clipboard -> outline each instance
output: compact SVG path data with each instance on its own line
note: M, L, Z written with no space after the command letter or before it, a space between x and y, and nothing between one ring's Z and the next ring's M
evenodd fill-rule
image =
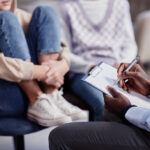
M95 88L101 91L105 94L110 95L110 94L105 87L110 86L114 88L119 92L121 93L129 99L132 105L137 105L137 106L146 108L150 109L150 99L147 97L137 93L133 91L130 94L118 87L117 79L118 81L117 73L117 69L105 63L101 62L99 64L86 75L81 79L85 82L86 82Z

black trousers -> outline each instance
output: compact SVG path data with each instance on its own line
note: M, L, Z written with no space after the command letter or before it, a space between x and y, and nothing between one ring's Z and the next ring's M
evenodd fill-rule
M85 122L81 123L74 123L66 124L55 129L51 132L49 138L49 142L50 150L150 150L150 133L144 130L138 128L132 125L128 125L120 123L114 122Z

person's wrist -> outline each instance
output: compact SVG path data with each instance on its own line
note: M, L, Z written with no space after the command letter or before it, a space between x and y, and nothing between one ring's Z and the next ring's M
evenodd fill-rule
M34 79L38 80L39 81L44 80L46 78L46 74L49 69L50 68L46 65L34 65L33 78Z
M39 66L38 65L34 65L33 70L33 77L32 78L33 80L37 79L38 75L38 70Z
M125 107L124 107L122 111L120 112L119 116L125 121L127 121L125 117L125 115L130 108L135 107L137 106L135 105L129 105Z

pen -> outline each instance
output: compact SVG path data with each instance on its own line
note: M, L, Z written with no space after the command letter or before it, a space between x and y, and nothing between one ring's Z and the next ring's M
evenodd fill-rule
M123 72L127 72L139 61L140 57L141 56L137 56L130 64L126 70Z
M123 73L130 71L131 68L140 60L140 56L137 56L130 64ZM128 81L128 79L126 79L125 82L126 84ZM118 84L119 80L119 78L117 81Z

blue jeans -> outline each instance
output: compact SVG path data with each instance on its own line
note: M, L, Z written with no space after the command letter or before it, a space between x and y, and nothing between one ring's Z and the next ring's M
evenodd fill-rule
M56 13L52 8L40 6L35 9L33 13L32 17L26 36L24 34L22 27L19 22L16 16L12 13L8 11L1 11L0 14L0 52L2 52L5 56L13 58L19 58L23 60L31 59L32 62L36 64L38 63L37 58L39 55L51 53L59 53L60 51L60 25L58 17ZM25 114L27 105L27 98L24 94L20 88L17 83L14 83L3 80L0 80L0 117L4 117L19 116ZM28 71L28 68L25 69Z
M81 80L84 75L85 74L76 74L69 80L70 82L70 86L73 92L83 100L86 102L91 106L93 113L94 116L93 117L94 121L101 121L102 119L102 111L104 106L104 102L103 93L98 90L85 82Z

